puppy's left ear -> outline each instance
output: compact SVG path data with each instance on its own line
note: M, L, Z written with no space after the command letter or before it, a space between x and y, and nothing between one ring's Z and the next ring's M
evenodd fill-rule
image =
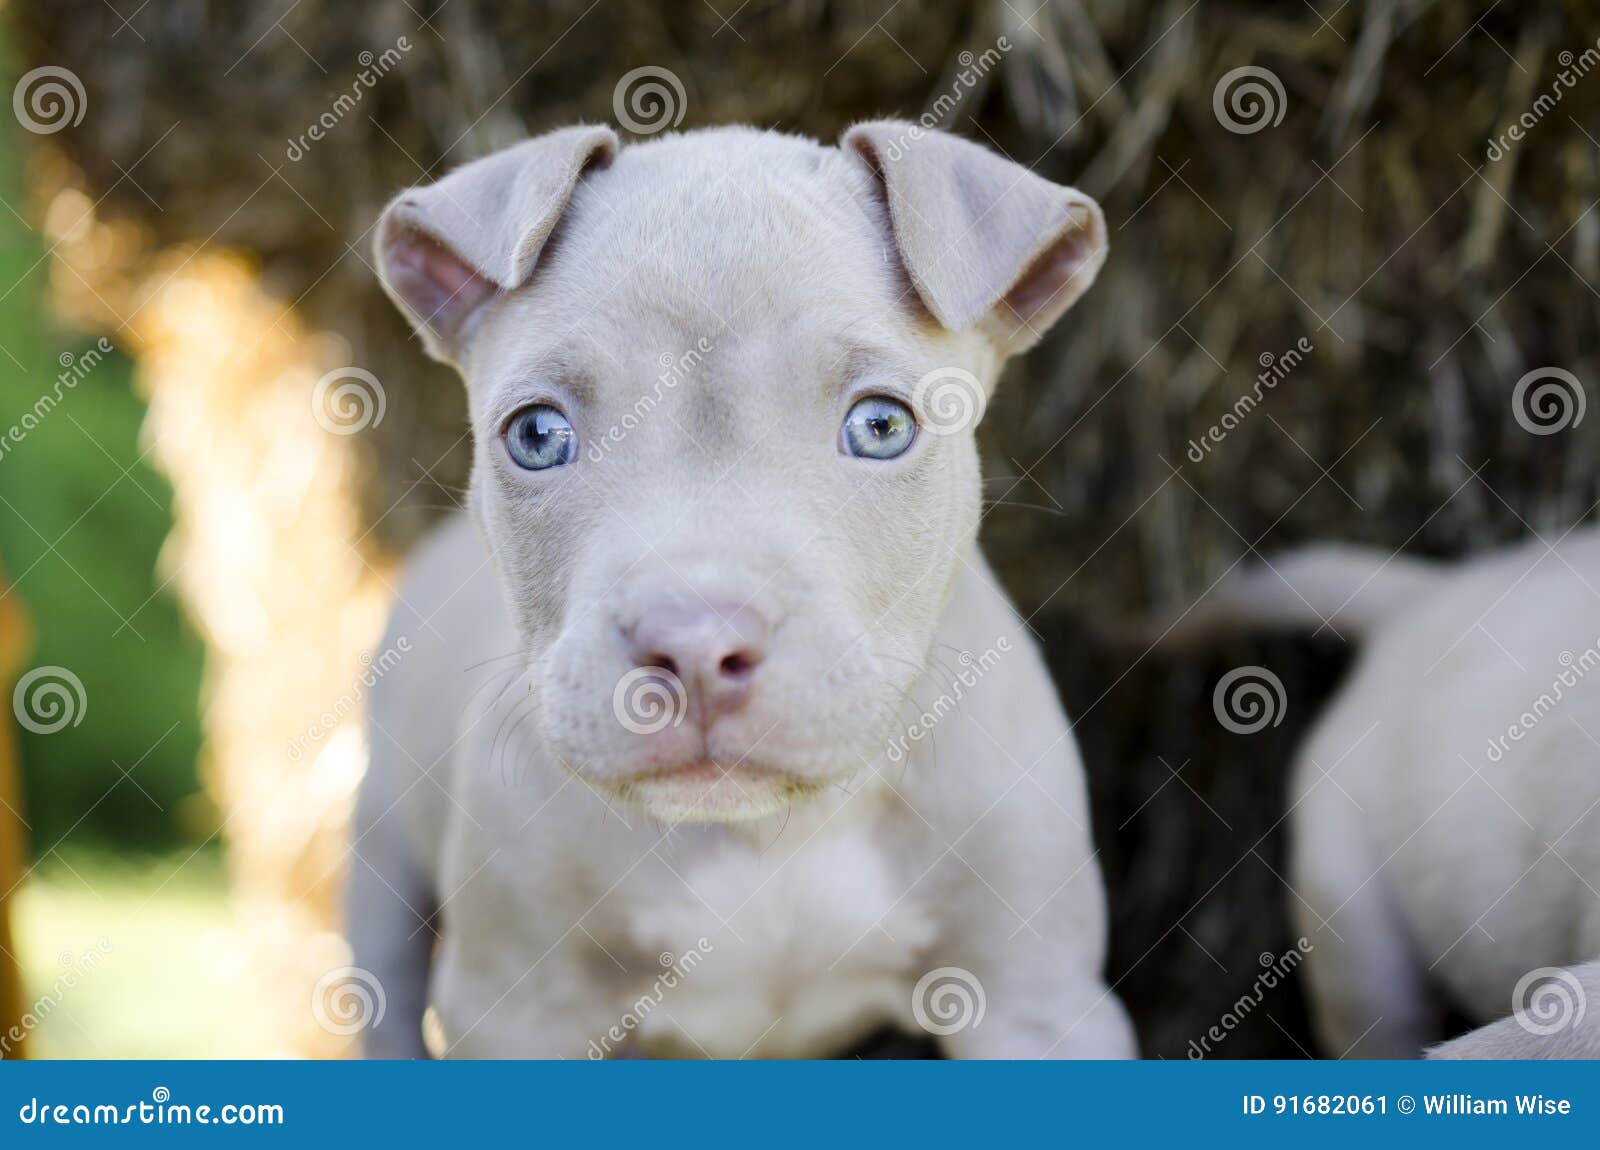
M1099 205L1082 192L1050 182L972 142L906 122L884 121L856 125L842 137L841 148L867 162L884 189L895 243L904 266L923 304L945 328L956 331L977 325L1005 357L1029 349L1089 287L1104 262L1107 250L1106 226Z

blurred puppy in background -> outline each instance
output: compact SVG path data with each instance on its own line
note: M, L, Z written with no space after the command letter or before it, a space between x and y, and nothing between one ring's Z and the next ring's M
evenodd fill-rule
M1287 555L1224 581L1177 630L1189 638L1218 629L1251 626L1330 629L1362 642L1358 663L1298 753L1290 791L1293 911L1315 947L1306 960L1316 1028L1328 1054L1412 1058L1441 1039L1446 1000L1480 1022L1512 1017L1436 1050L1440 1057L1600 1057L1600 967L1579 965L1600 958L1600 531L1583 528L1550 547L1539 541L1454 564L1431 563L1374 550L1326 545Z

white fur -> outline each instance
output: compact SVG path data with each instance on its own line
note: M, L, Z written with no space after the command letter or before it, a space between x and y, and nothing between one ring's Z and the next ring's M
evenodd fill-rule
M1541 999L1537 984L1530 989L1530 998L1517 1004L1521 1011L1427 1050L1429 1059L1513 1059L1536 1060L1567 1059L1600 1059L1600 961L1566 969L1553 969L1541 979L1546 989Z
M471 503L412 559L386 643L412 646L373 694L370 767L360 804L348 920L357 960L387 987L389 1017L367 1037L369 1054L419 1055L422 1004L433 1005L450 1056L583 1056L596 1053L811 1056L833 1052L887 1021L914 1027L912 987L933 968L960 967L983 988L983 1021L944 1038L954 1056L1131 1056L1132 1029L1101 977L1106 921L1079 757L1041 658L977 553L978 463L972 433L920 436L902 459L877 463L840 454L839 423L860 394L910 394L929 371L959 367L991 388L1006 353L1034 337L995 313L1020 300L1037 327L1053 282L1075 296L1103 257L1104 225L1091 201L939 134L892 124L940 153L911 182L832 147L745 129L714 130L613 150L585 132L523 144L518 164L475 166L396 201L378 248L390 290L467 380L476 445ZM663 592L750 606L774 624L749 706L700 732L689 723L642 737L616 721L612 689L631 665L621 631ZM921 232L916 253L898 241L885 206L886 185L957 244L1001 219L1011 235L1034 214L1049 259L958 281L964 307L988 284L993 310L979 326L947 331L903 262L938 259ZM703 821L665 824L635 802L639 772L698 756L781 780L791 799L774 812L731 785L703 797ZM510 412L532 401L559 404L579 432L578 462L536 474L513 467L497 432ZM539 257L511 286L480 245L451 237L470 220ZM428 277L439 260L460 258L449 282L484 282L484 305L443 306ZM548 149L559 178L533 207L506 190ZM921 710L952 692L963 698L902 756L890 748ZM642 416L637 405L670 357L710 347ZM946 177L966 192L920 198L915 181L976 163ZM626 435L594 459L587 449L627 422ZM1061 238L1066 203L1089 234ZM1004 651L975 675L965 660ZM651 998L665 970L675 985Z
M1483 1023L1510 1014L1518 981L1535 968L1574 966L1600 955L1600 531L1578 529L1551 549L1538 541L1455 565L1433 564L1350 548L1319 546L1228 582L1196 613L1203 622L1220 618L1331 625L1364 642L1358 663L1298 754L1291 790L1292 905L1315 948L1307 960L1316 1026L1328 1053L1413 1058L1442 1035L1437 987L1458 1007ZM1592 1032L1540 1039L1524 1031L1517 1050L1598 1048ZM1510 1050L1513 1020L1484 1032L1480 1049Z

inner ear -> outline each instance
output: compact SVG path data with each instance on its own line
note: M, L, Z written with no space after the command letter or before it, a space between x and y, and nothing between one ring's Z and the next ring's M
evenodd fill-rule
M951 332L977 326L1004 358L1029 348L1089 286L1104 260L1106 230L1100 208L1082 192L1050 181L970 141L905 122L881 121L855 125L840 141L846 153L864 161L878 186L884 189L892 235L902 264L929 311Z
M984 322L991 335L1020 350L1033 344L1093 283L1106 257L1105 229L1098 208L1085 198L1068 206L1065 221L1055 238L1032 260L1002 298L1000 306Z
M471 314L495 292L495 285L432 236L400 220L387 219L380 248L384 264L384 280L419 325L441 342L455 340Z
M1104 255L1091 220L1084 218L1076 220L1059 238L1031 262L1003 298L1017 320L1031 325L1036 317L1050 317L1070 307L1093 281Z

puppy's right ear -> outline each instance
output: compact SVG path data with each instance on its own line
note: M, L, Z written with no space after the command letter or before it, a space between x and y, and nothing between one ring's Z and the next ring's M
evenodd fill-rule
M1055 184L973 142L907 122L881 121L855 125L840 139L843 151L864 161L883 189L895 245L912 285L929 312L949 331L974 327L985 334L1004 357L1029 349L1091 285L1106 258L1107 234L1103 213L1093 199L1078 190Z
M379 222L375 242L376 265L384 288L417 330L429 355L450 364L457 360L462 341L482 305L499 292L512 290L527 281L545 244L564 211L579 177L591 165L608 163L619 145L615 134L606 127L576 126L544 135L460 167L436 183L403 191L388 205Z

